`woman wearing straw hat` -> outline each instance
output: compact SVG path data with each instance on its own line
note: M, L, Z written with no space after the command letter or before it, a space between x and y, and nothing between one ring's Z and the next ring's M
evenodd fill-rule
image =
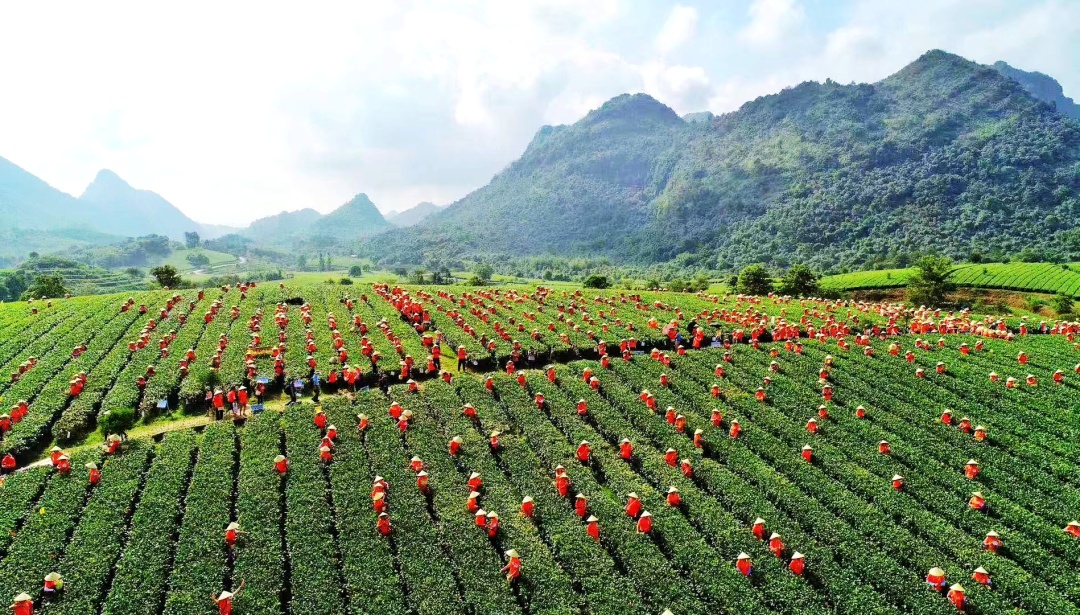
M932 567L929 571L926 577L926 582L929 587L936 591L943 591L947 586L945 579L945 571L939 567Z
M100 481L101 477L101 473L96 464L92 462L89 462L84 465L88 470L88 477L90 486L96 486Z
M33 615L33 599L27 593L20 593L14 597L13 602L10 607L13 612L13 615Z
M959 610L963 611L966 605L966 593L963 587L959 584L954 584L949 589L947 596L948 600Z
M51 572L44 577L44 583L43 587L44 597L49 598L55 597L57 593L63 589L64 582L60 574L56 572Z
M236 521L228 523L225 533L225 539L227 546L231 549L235 546L239 535L247 533L240 530L240 526Z
M506 550L506 555L509 559L508 563L500 569L500 573L504 573L509 583L514 583L521 575L522 562L519 554L513 549Z
M245 584L243 580L235 592L227 591L228 590L222 591L218 596L211 595L211 599L218 605L219 615L231 615L233 606L232 600L240 594Z

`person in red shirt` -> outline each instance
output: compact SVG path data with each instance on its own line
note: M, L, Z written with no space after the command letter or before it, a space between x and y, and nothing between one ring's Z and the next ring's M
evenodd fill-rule
M239 596L243 588L245 583L242 581L239 588L235 592L223 591L217 596L211 595L211 597L218 606L219 615L231 615L233 611L233 598Z
M575 498L575 505L574 503L575 514L581 518L585 519L587 512L588 499L583 493L578 493Z
M461 372L465 371L467 363L468 354L467 350L464 345L459 345L457 349L457 356L458 362L457 371ZM508 371L508 373L512 373L512 371Z
M379 533L384 537L389 535L392 531L389 515L385 512L380 512L378 518L376 528Z
M765 536L765 523L764 519L760 518L756 518L752 526L752 532L758 540L764 540Z
M676 508L681 505L681 496L679 492L675 486L669 486L666 497L667 504L672 507Z
M230 522L227 527L225 533L225 542L230 549L235 547L239 535L246 533L240 530L240 525L236 522Z
M889 442L885 440L881 440L878 444L878 452L883 455L890 455L891 451Z
M522 563L519 555L514 549L510 549L505 553L509 560L507 564L499 570L503 573L511 584L515 583L521 576L522 572Z
M802 447L801 454L802 458L807 462L812 462L813 458L813 450L811 446L807 444Z
M946 598L959 610L964 611L966 604L966 594L964 588L959 584L955 584L950 587Z
M904 486L904 478L900 475L896 473L891 480L892 488L898 491L902 490Z
M330 447L326 446L319 446L319 458L321 462L325 463L329 463L333 461L333 456Z
M620 451L619 454L621 459L629 461L632 457L633 450L633 446L631 442L628 438L625 438L620 441L619 447Z
M740 573L747 577L751 575L753 571L753 565L749 555L742 551L738 556L736 566Z
M521 511L523 515L527 518L532 518L534 514L535 510L535 506L532 496L525 496L522 501L521 507Z
M483 486L483 482L480 474L476 472L472 472L467 482L467 484L471 491L476 492L480 490Z
M565 471L559 472L558 467L554 483L558 492L561 497L567 497L571 483L569 478Z
M803 574L805 567L805 562L804 555L796 551L792 556L791 562L789 564L789 568L794 575L799 576Z
M4 473L8 473L16 469L17 464L16 460L13 455L7 452L0 461L0 468Z
M965 466L964 471L966 478L973 480L976 479L980 472L980 468L978 463L975 459L970 459Z
M972 576L973 580L988 588L992 586L992 581L989 573L981 566L975 569Z
M1003 544L1000 537L996 531L990 530L984 539L983 544L984 549L991 553L998 554L1003 546Z
M651 532L653 526L651 513L647 511L643 511L638 519L636 527L636 532L640 534L647 534Z
M10 607L13 612L13 615L33 615L33 611L34 607L32 598L27 593L21 593L16 595L11 606Z
M89 462L84 466L89 470L88 475L89 483L91 486L95 486L99 484L101 477L101 473L96 464L92 462Z
M981 492L978 491L973 493L969 501L969 506L970 508L979 512L985 512L987 507L987 503L985 498Z
M670 466L674 468L677 464L678 458L678 452L672 448L668 448L665 453L665 463Z
M369 426L369 417L365 414L358 414L357 416L358 424L357 422L358 431L363 432L367 430Z
M486 515L486 527L488 536L493 539L497 537L499 526L499 518L497 513L493 511L489 511Z
M627 515L633 519L636 519L642 510L642 504L637 494L632 492L627 495L627 503L624 509Z
M599 541L599 531L598 518L592 515L591 514L587 520L587 532L594 540Z
M584 463L588 463L590 459L591 451L590 442L583 440L577 448L576 453L577 458L580 462Z
M421 470L417 475L416 483L418 488L423 494L427 495L429 491L429 477L427 471Z
M1075 520L1068 523L1064 530L1068 534L1074 538L1080 539L1080 521L1075 521Z
M58 471L62 474L67 474L71 471L70 458L65 453L58 458L56 466Z
M732 438L737 438L741 432L741 428L740 424L738 420L732 420L729 431L729 436Z
M287 458L283 455L280 454L275 457L274 462L274 468L276 472L280 475L285 475L288 470L288 462Z
M776 557L782 557L785 547L785 546L780 535L774 532L770 536L768 546L769 551Z

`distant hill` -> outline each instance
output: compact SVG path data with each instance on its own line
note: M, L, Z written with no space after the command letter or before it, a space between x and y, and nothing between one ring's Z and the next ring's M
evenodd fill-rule
M242 235L254 238L273 239L290 237L307 230L322 216L319 212L310 208L305 208L297 211L283 211L278 214L258 219L241 231Z
M572 125L541 128L520 158L485 185L413 227L373 237L359 249L384 264L414 263L417 255L454 266L470 259L533 256L602 256L621 264L675 263L717 269L737 269L757 261L782 267L801 260L821 270L878 263L884 265L931 249L963 260L972 252L1015 254L1025 249L1073 260L1080 259L1080 230L1073 225L1080 211L1080 126L996 70L935 49L893 75L874 84L804 83L747 103L735 112L687 122L661 103L643 94L617 96Z
M1013 79L1020 83L1031 95L1045 102L1054 104L1058 112L1080 121L1080 106L1075 103L1072 98L1065 96L1062 86L1053 78L1040 72L1030 72L1021 70L1011 66L1003 61L998 61L992 67L1005 76Z
M79 198L88 210L94 211L94 225L104 231L123 236L138 236L150 234L164 235L176 240L182 240L185 232L202 231L202 226L189 218L161 196L151 191L135 189L110 170L101 170Z
M259 219L241 231L242 235L258 241L283 246L290 246L302 244L321 245L325 247L339 243L347 243L392 227L366 195L361 193L331 212L324 215L313 209L307 208L295 211L284 211L275 215Z
M317 219L311 226L306 234L321 237L331 237L342 240L349 240L377 233L392 226L382 215L366 194L361 193L329 213Z
M395 212L384 217L387 221L396 226L412 226L422 221L432 214L443 208L429 202L421 202L413 207L399 212Z

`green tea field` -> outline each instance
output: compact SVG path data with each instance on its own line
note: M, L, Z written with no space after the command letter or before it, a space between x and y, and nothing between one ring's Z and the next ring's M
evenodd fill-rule
M468 614L957 613L1080 613L1080 510L1080 324L1057 322L1024 328L979 315L910 310L901 305L620 291L271 284L91 297L0 306L0 396L14 414L0 417L5 474L0 491L0 597L28 594L36 614ZM195 416L216 405L221 390L222 420L101 447L98 429L151 421L178 407ZM63 581L62 590L46 596L42 579L55 571ZM295 404L282 391L299 382ZM236 420L228 395L236 389Z

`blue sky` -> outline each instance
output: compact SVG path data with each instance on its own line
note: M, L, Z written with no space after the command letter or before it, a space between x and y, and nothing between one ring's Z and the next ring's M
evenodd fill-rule
M157 191L198 221L242 225L260 216L310 206L325 212L363 191L384 211L401 210L423 200L446 204L479 187L519 155L541 124L569 123L622 92L647 92L681 113L703 110L725 113L752 99L807 80L876 81L894 72L931 48L941 48L983 63L1004 60L1022 69L1043 71L1061 81L1067 95L1080 99L1080 2L1061 0L769 0L677 2L612 0L401 0L393 2L187 2L182 5L121 1L39 3L23 0L0 3L0 154L65 191L79 194L100 168L110 168L134 186Z

